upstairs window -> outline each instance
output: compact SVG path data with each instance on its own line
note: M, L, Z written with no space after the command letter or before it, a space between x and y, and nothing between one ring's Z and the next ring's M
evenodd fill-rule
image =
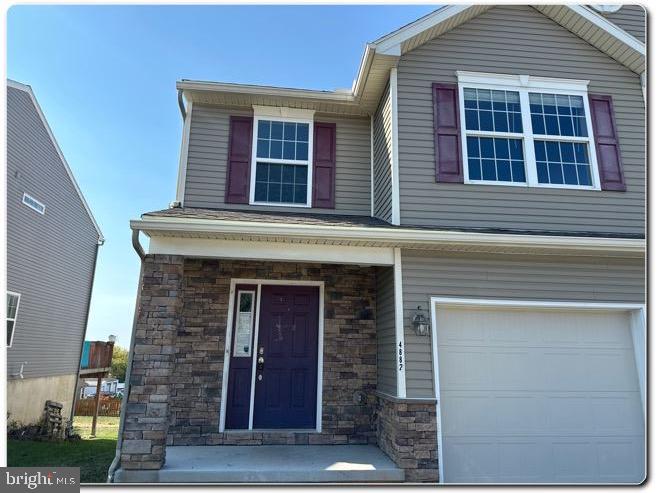
M20 301L20 294L11 292L7 292L7 346L11 347L12 345L15 327Z
M254 107L254 151L251 177L251 204L280 205L299 207L311 207L311 198L312 168L311 164L312 146L312 112L279 108Z
M519 76L457 72L461 107L464 178L466 183L495 184L522 186L595 189L600 188L587 91L587 81L567 80Z

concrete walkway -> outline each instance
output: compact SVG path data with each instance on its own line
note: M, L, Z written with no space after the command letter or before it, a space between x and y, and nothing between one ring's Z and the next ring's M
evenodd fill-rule
M373 445L271 445L267 446L167 446L165 466L159 471L136 471L119 469L115 475L115 482L126 483L156 482L161 483L347 483L400 482L404 480L404 471L396 466L380 449Z

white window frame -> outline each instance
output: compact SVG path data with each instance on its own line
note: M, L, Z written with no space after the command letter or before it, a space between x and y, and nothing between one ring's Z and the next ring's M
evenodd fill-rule
M314 122L314 110L308 110L280 107L257 106L253 105L254 119L252 137L252 149L249 204L282 207L295 207L308 208L312 207L312 197ZM306 165L308 169L307 176L307 199L305 204L300 204L280 202L264 202L255 200L255 190L257 162L279 164ZM305 123L309 125L308 160L298 160L263 158L257 158L258 123L262 120L295 123Z
M42 215L45 215L46 205L41 202L29 194L24 192L22 199L22 203ZM40 207L37 207L33 204L36 204ZM41 207L41 209L38 208Z
M11 348L13 344L13 341L16 330L16 326L19 310L20 308L21 294L16 292L7 291L7 295L16 296L18 299L16 306L15 316L11 319L9 316L8 310L7 311L6 321L13 321L12 331L10 339L7 348Z
M469 184L586 190L601 190L600 181L588 95L589 80L562 79L521 75L493 74L457 71L461 128L461 141L464 183ZM469 172L467 150L467 136L522 139L526 182L512 182L469 179ZM523 129L523 133L466 130L465 123L464 88L470 88L514 91L519 93ZM587 144L592 186L565 184L538 183L537 167L533 140L583 143ZM533 134L532 129L529 96L529 92L579 96L583 98L588 137L580 137Z

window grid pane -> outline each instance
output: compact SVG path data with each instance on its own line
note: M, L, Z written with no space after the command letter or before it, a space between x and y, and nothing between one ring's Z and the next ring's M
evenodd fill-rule
M307 189L308 165L300 165L269 163L264 163L258 162L256 166L255 201L260 202L302 204L307 204Z
M464 101L466 130L472 130L519 133L523 132L519 93L515 91L508 91L468 88L464 88Z
M546 184L560 184L586 186L592 186L591 169L587 147L585 143L560 142L535 140L534 144L536 159L538 182Z
M11 294L7 294L7 318L12 320L16 318L16 313L18 302L19 296Z
M258 120L256 154L257 158L274 159L279 159L303 161L308 161L308 155L309 123L284 122L269 120Z
M580 137L588 137L588 132L583 98L581 96L543 93L529 93L530 109L533 133L539 135L571 136Z
M526 181L523 151L521 139L478 137L467 136L468 171L470 180L475 180L522 183Z

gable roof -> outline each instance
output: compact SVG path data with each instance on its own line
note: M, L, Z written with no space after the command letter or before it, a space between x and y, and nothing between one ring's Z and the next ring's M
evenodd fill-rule
M451 30L496 6L492 5L463 5L445 6L366 45L351 91L317 91L237 84L217 83L185 80L177 82L177 88L183 91L188 100L201 103L247 106L255 104L278 105L344 114L373 115L389 77L390 69L395 66L402 55ZM643 74L646 66L646 49L643 43L587 6L579 5L530 5L536 10L606 54L637 74Z
M28 94L43 124L54 147L66 171L68 176L76 191L98 235L98 243L103 244L105 240L103 235L96 221L86 200L83 195L75 178L55 138L53 133L37 100L30 86L7 78L7 86L20 90Z
M639 73L645 70L645 44L589 7L582 5L530 5L535 9L621 63L631 70ZM494 7L494 5L449 5L441 8L403 27L378 39L372 43L377 53L399 56L460 25Z

